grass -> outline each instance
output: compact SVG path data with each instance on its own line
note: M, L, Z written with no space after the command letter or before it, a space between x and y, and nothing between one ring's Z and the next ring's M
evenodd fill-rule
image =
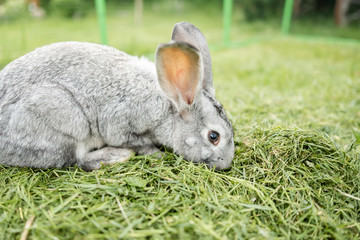
M77 168L42 170L0 167L0 239L19 239L28 222L28 239L117 239L122 238L173 239L360 239L360 109L360 45L345 45L320 41L312 42L277 35L267 41L241 48L225 49L212 52L215 87L218 99L223 103L235 128L236 155L231 170L227 172L218 172L185 161L180 157L169 153L162 159L138 156L134 157L128 162L104 167L100 170L88 173ZM157 14L146 10L143 26L133 26L130 9L120 11L114 10L108 20L110 44L134 54L148 54L154 51L158 43L168 41L173 22L185 19L198 25L208 37L210 43L217 43L221 37L221 14L208 14L194 10L185 13ZM55 41L74 40L99 42L95 18L91 15L86 18L73 21L65 21L53 18L42 21L20 21L0 25L0 31L7 34L0 39L2 48L0 58L1 68L9 61L38 46ZM252 25L236 21L233 37L239 39L255 35L250 30ZM276 27L262 23L267 34L276 35ZM327 32L332 31L328 25Z

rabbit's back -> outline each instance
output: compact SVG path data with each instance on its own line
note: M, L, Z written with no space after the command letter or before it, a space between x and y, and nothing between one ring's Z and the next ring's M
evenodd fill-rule
M9 98L15 98L31 86L35 85L52 84L56 84L68 90L81 105L91 105L102 106L121 99L134 101L136 99L145 99L157 95L158 91L155 67L153 63L144 58L140 58L129 55L114 48L102 45L90 43L72 42L63 42L49 45L39 48L17 59L4 68L0 73L0 87L2 95L0 95L0 105L4 100L5 94Z
M91 94L91 91L97 91L107 87L119 87L123 88L131 84L132 75L139 75L144 74L144 68L140 71L135 67L141 63L137 57L131 56L114 48L102 45L90 43L72 42L64 42L60 43L56 43L39 48L17 59L4 68L0 73L1 88L19 88L22 86L26 86L37 83L50 82L56 82L75 89L87 91ZM152 63L149 62L144 65L149 65L153 69Z

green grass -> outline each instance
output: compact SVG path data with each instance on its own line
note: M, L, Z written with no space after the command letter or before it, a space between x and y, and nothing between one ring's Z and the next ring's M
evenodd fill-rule
M218 172L185 161L180 157L169 153L162 159L138 156L128 162L104 167L100 170L88 173L76 168L57 170L37 170L25 168L0 168L0 239L19 239L28 221L29 225L29 239L117 239L121 238L176 239L355 239L360 237L360 45L331 43L322 41L307 41L276 35L276 28L263 23L267 34L275 35L267 41L241 48L225 49L212 52L215 85L218 99L223 103L235 128L236 155L231 170L227 172ZM110 44L134 54L148 54L154 52L158 43L168 41L172 25L176 22L184 19L193 22L201 28L213 45L221 41L221 14L214 8L212 14L196 11L166 14L146 11L143 26L133 26L131 11L126 9L120 11L114 10L108 20ZM55 41L76 40L99 42L99 38L95 18L91 15L84 19L67 21L51 18L41 21L20 21L0 25L0 33L7 33L0 38L0 68L13 59L38 46ZM240 39L261 34L252 32L251 27L260 23L245 24L234 20L233 38ZM333 31L327 25L327 32Z

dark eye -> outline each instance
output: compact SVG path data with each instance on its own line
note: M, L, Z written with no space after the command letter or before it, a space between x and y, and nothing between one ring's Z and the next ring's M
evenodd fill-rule
M214 131L209 131L208 136L209 141L214 145L217 146L220 140L220 134L218 132Z

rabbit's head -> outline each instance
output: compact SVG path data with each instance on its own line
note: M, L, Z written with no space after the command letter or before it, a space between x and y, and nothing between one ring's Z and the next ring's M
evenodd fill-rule
M182 22L175 25L171 42L167 44L163 44L158 47L156 54L156 65L159 83L161 87L172 103L175 112L176 118L173 130L173 150L177 153L183 155L185 159L200 163L204 163L210 167L216 167L216 169L226 169L230 167L234 154L233 128L230 122L227 118L222 106L215 98L215 93L212 83L212 70L210 54L205 38L198 28L191 24L186 22Z

